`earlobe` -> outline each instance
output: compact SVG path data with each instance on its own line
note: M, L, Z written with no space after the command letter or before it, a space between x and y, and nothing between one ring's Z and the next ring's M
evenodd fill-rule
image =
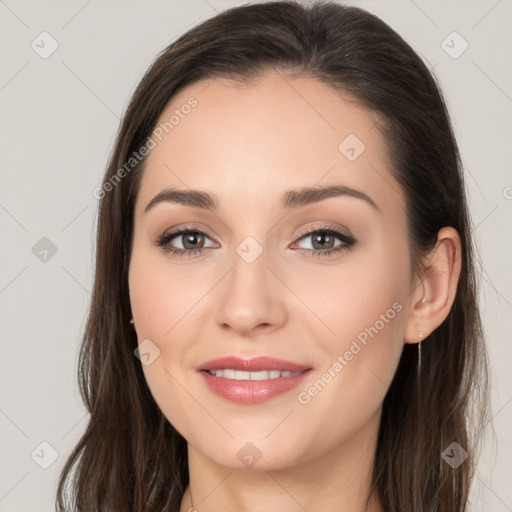
M454 301L461 269L461 247L460 238L457 231L451 227L444 227L439 231L436 245L425 258L425 265L421 277L421 285L417 286L411 295L410 307L404 337L405 343L418 343L418 332L424 333L422 339L426 338L445 320L449 313Z

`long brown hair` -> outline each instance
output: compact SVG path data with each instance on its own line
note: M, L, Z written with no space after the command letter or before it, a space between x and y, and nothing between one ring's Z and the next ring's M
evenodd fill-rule
M455 301L447 318L422 344L421 377L416 374L417 346L406 343L395 375L384 401L371 489L387 511L460 512L467 510L470 483L473 478L481 430L489 417L486 406L488 390L487 359L477 301L478 274L460 157L443 96L432 74L411 47L381 19L361 9L328 2L305 5L288 0L232 7L197 25L168 46L151 65L135 91L123 119L101 188L95 193L99 200L95 278L89 314L80 349L78 375L81 395L90 414L88 426L66 462L59 479L56 501L59 510L126 512L178 511L189 479L186 441L165 418L149 391L138 359L133 355L138 342L130 322L131 313L127 278L131 253L134 209L145 159L134 157L152 134L161 113L176 92L199 79L223 77L250 83L268 70L277 70L291 77L302 76L313 78L351 97L380 117L379 128L387 143L395 177L405 192L412 271L420 269L421 256L434 246L440 228L451 225L461 235L462 265ZM468 453L468 458L455 469L441 455L455 441Z

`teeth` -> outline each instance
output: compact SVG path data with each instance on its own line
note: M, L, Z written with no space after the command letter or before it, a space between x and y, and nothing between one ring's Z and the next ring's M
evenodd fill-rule
M236 380L261 380L274 379L284 377L290 377L298 375L303 372L299 371L295 372L274 370L253 372L229 369L221 369L217 370L207 370L208 373L213 376Z

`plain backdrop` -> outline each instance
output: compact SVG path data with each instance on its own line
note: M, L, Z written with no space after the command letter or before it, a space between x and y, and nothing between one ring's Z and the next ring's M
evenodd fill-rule
M0 173L0 219L1 233L0 290L1 338L0 381L0 512L32 512L53 510L57 478L65 460L86 426L86 411L79 398L76 374L76 356L88 308L93 277L94 241L97 201L91 193L101 180L122 114L138 81L155 56L179 35L210 15L241 2L218 0L158 1L80 0L54 1L0 0ZM491 364L493 422L496 438L488 437L473 489L474 510L512 511L512 424L511 319L512 315L511 242L512 177L510 171L512 139L511 0L445 1L410 0L376 1L355 0L349 3L369 9L390 24L426 61L440 81L447 100L464 163L475 236L483 266L481 302Z

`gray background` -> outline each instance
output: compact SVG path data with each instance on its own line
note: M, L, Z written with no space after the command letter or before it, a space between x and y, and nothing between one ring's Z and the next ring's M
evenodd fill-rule
M0 367L0 512L52 511L58 472L86 426L86 411L79 398L76 377L77 348L84 325L93 278L94 236L97 202L91 192L99 185L121 116L138 81L157 53L183 32L216 12L241 2L217 0L169 1L48 1L0 0L0 106L1 110L0 157L1 161L0 216L1 233L0 308L2 333ZM512 312L510 227L512 203L511 148L512 73L510 65L512 4L511 0L454 1L396 0L350 2L380 15L430 63L445 92L464 162L476 241L481 252L483 269L481 299L492 369L492 403L496 438L488 437L473 489L474 510L512 511L511 460L512 393L510 332ZM59 46L47 59L40 56L51 49L52 39ZM39 36L45 30L51 36Z

